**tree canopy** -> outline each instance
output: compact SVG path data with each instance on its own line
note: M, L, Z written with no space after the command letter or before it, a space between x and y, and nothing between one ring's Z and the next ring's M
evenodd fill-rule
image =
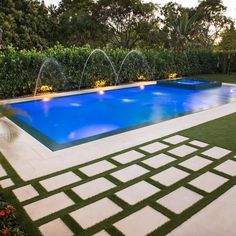
M189 47L213 47L219 40L221 36L223 41L228 42L230 37L235 35L234 25L233 21L224 15L226 9L221 0L200 0L198 6L191 8L186 8L174 2L170 2L161 8L159 4L145 3L141 0L119 0L115 1L107 0L61 0L58 7L52 6L46 7L44 1L36 0L1 0L0 5L0 49L10 45L20 49L27 49L34 48L41 50L59 43L65 46L70 46L74 45L78 46L89 45L92 47L114 47L131 49L137 47L167 48L176 51L181 51ZM234 47L233 43L230 48Z

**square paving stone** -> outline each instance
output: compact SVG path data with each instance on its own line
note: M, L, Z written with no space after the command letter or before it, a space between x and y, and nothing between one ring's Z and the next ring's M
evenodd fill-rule
M65 224L62 220L58 218L45 224L40 226L39 229L41 232L43 236L73 236L74 234L72 232Z
M36 191L32 185L27 185L22 187L21 187L13 190L14 193L20 202L22 202L33 198L39 195L37 191Z
M213 162L209 160L198 156L195 156L191 158L186 160L186 161L181 162L179 165L195 171L199 170L208 165L212 163Z
M91 204L77 210L69 214L84 230L96 224L101 222L118 213L122 211L122 208L121 208L109 199L108 198L104 198Z
M97 195L113 188L117 186L108 180L102 177L83 184L78 186L74 188L71 189L84 200Z
M13 181L9 178L1 180L0 179L0 184L1 188L4 188L2 189L10 187L14 185Z
M168 152L172 154L180 157L184 157L188 155L197 151L198 149L191 147L187 145L182 145L180 146L175 148L168 151Z
M175 213L179 214L185 210L190 207L201 199L202 199L202 196L199 194L188 189L184 187L181 187L176 190L161 198L162 199L157 200L157 202L170 210Z
M137 183L126 188L114 194L126 202L131 205L133 205L147 198L160 191L158 188L144 181L140 181L142 182Z
M101 231L93 235L94 236L110 236L110 234L109 234L104 230Z
M82 179L72 172L68 172L63 174L62 174L46 179L39 182L47 191L52 191L63 187L79 181Z
M0 163L0 177L3 177L7 175L6 171L5 170Z
M157 181L166 186L170 186L175 183L188 176L190 174L186 172L181 170L174 167L171 167L151 177L153 180Z
M164 149L170 147L167 145L159 142L155 142L150 144L149 144L145 146L140 147L139 149L140 149L149 153L152 153L157 152Z
M128 236L145 236L152 232L159 227L169 221L169 218L160 213L149 206L147 206L115 223L114 226L125 235Z
M195 146L198 147L203 148L208 146L209 144L196 140L194 140L190 142L190 144Z
M178 144L187 140L189 140L189 138L179 135L174 135L174 136L164 139L163 141L174 145L177 144Z
M226 161L214 168L215 169L219 171L227 174L231 176L236 176L236 162L232 160L228 160Z
M97 175L112 169L117 167L115 165L105 160L101 161L100 161L90 165L80 168L79 170L85 174L90 177Z
M145 155L141 153L134 150L130 150L132 151L129 151L125 153L123 153L112 158L114 160L122 164L126 164L133 161L137 160L145 156Z
M111 174L111 175L122 182L127 182L136 178L149 172L150 171L136 164L135 164L133 165L132 165L117 171Z
M176 160L176 159L165 154L160 154L150 158L143 161L142 162L147 165L153 168L158 168L171 162Z
M215 159L219 159L229 154L230 152L231 154L231 151L223 148L218 147L214 147L210 149L209 149L206 151L202 153L204 155Z
M26 211L33 221L40 219L46 216L51 214L68 207L74 204L74 203L65 193L61 192L48 197L29 204L25 206L24 207L25 211Z
M211 192L216 189L222 185L229 180L223 177L210 172L207 172L202 175L196 178L190 182L188 183L198 188L207 192Z

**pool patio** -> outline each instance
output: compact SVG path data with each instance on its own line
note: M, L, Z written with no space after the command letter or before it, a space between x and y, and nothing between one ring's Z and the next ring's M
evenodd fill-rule
M5 192L15 204L19 213L32 235L40 235L38 229L44 236L57 235L133 235L216 235L235 235L235 218L236 206L233 201L236 196L235 180L236 170L236 151L198 139L198 140L181 134L182 131L231 114L236 113L236 101L217 107L115 135L54 152L44 146L23 130L19 128L20 136L16 141L8 146L0 147L0 151L4 156L0 157L3 164L0 168L0 182Z

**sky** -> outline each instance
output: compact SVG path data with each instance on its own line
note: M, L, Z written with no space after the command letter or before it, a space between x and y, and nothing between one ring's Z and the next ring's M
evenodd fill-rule
M226 15L235 19L236 17L236 0L223 0L224 5L227 6L227 10ZM173 0L171 1L176 2L183 5L185 7L196 7L194 6L198 5L198 0ZM152 2L157 3L163 5L169 2L171 0L144 0L144 2ZM57 6L60 1L61 0L44 0L46 5L48 5L53 4Z

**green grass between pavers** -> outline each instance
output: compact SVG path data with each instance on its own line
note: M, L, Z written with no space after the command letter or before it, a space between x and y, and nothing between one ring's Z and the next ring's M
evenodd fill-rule
M232 150L232 151L236 151L236 113L233 113L233 114L202 124L186 130L179 132L179 134L185 136L205 142Z
M156 169L146 166L144 163L140 164L140 161L144 160L163 152L165 152L179 145L172 145L166 150L151 154L138 150L141 145L121 151L121 153L131 150L136 150L145 154L144 157L123 165L111 159L111 157L117 155L117 153L98 159L82 165L77 166L40 178L31 181L23 182L11 167L6 160L1 157L1 163L18 187L27 184L32 184L40 194L40 196L20 204L11 192L14 187L3 190L8 201L16 205L18 218L24 229L28 235L40 235L37 227L54 219L60 217L72 231L78 235L91 235L105 228L111 235L122 235L112 224L131 214L147 205L149 205L171 219L171 221L162 226L152 233L152 235L165 235L176 227L181 224L194 214L216 199L223 193L236 184L236 179L229 176L213 170L213 168L228 159L233 159L233 153L221 159L217 160L209 158L213 161L211 164L196 172L187 169L177 164L193 156L191 155L181 159L168 153L168 155L176 158L175 161ZM117 185L117 187L84 201L70 189L78 185L77 183L52 191L48 193L39 183L40 180L44 179L64 173L70 171L72 171L82 178L81 184L103 176L112 182ZM107 197L124 209L122 212L86 230L84 230L70 217L68 213L105 197ZM35 222L32 222L21 206L49 196L62 191L71 198L76 204L72 206L48 216ZM230 134L235 144L236 137L233 131L233 124L231 124L236 118L236 114L203 124L203 125L180 132L180 134L209 143L215 145L235 150L232 148L233 142L218 140L219 137L215 134L210 136L209 129L218 125L225 126L224 133L220 133L221 138ZM178 215L155 202L156 200L180 187L184 186L204 196L202 200L195 204L190 208ZM138 203L134 206L130 206L125 202L114 195L114 193L129 186L141 181L144 180L162 190L150 197ZM216 190L211 193L207 193L203 191L188 185L189 181L208 171L211 171L229 179L226 183ZM150 179L150 177L172 166L174 166L189 173L187 177L167 188L161 184ZM139 164L143 167L152 171L126 183L122 183L108 174L134 164ZM83 166L97 162L103 159L107 160L116 165L117 168L90 178L83 174L77 169ZM193 155L198 155L209 147L200 149ZM158 140L154 140L143 145L152 143ZM228 130L225 128L230 124L231 125ZM181 143L185 145L188 141ZM202 136L206 136L204 140ZM221 128L220 130L216 132L221 132ZM165 139L163 138L158 141Z
M218 81L228 83L236 83L236 73L228 75L226 74L205 74L192 76L193 78L198 79L203 79L207 80Z

